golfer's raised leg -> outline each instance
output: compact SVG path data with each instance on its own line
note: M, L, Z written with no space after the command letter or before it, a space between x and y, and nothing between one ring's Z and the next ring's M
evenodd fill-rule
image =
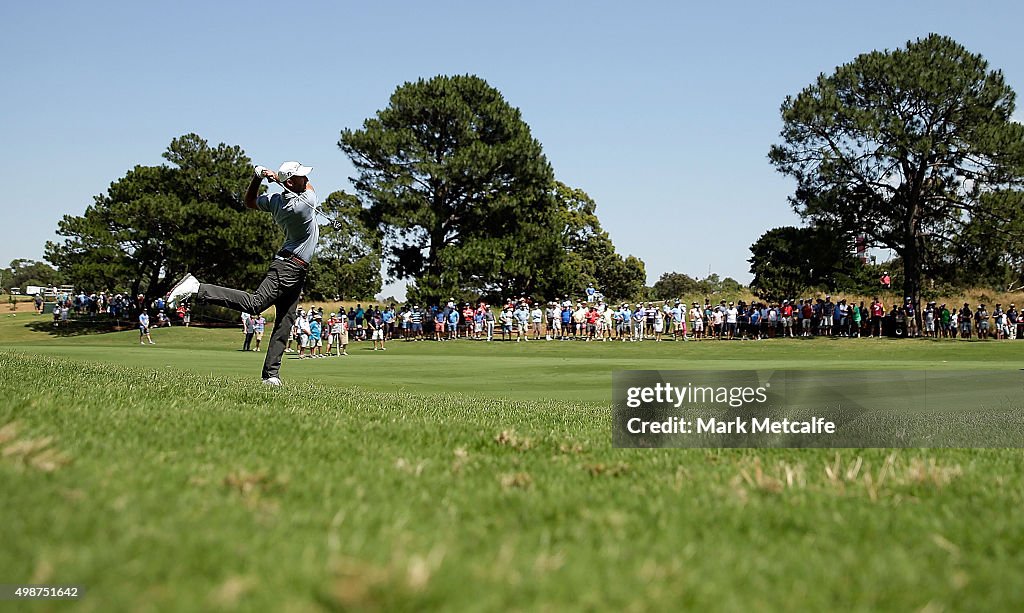
M255 293L251 294L243 291L210 284L201 283L198 288L197 295L200 302L221 306L246 313L259 314L275 304L284 291L289 287L288 282L295 283L294 272L289 270L298 268L295 264L281 260L275 260L271 265L266 276Z

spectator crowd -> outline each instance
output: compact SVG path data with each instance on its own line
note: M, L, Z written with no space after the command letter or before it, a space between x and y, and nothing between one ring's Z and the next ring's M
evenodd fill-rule
M180 305L175 309L169 309L164 296L148 302L144 294L138 294L133 300L128 293L108 293L104 291L89 293L63 292L54 287L52 294L54 298L52 314L54 327L60 328L68 325L72 315L76 318L105 316L117 320L135 321L140 332L140 344L155 344L150 333L153 327L171 327L172 319L187 327L191 322L191 309L189 305ZM33 305L37 315L43 314L45 303L44 297L38 293L33 296Z
M985 304L952 307L931 301L918 313L911 299L888 307L877 297L869 303L829 297L765 302L730 301L685 303L679 300L610 305L598 297L575 301L568 299L539 303L523 297L495 308L483 301L458 305L452 298L443 305L371 305L364 310L361 304L342 312L325 315L322 307L299 308L288 351L303 357L322 357L334 348L342 356L349 341L373 340L375 351L391 340L418 341L422 340L445 341L460 339L519 342L565 340L638 342L653 341L752 340L819 337L853 338L884 337L970 339L1024 339L1024 314L1011 303L1006 309L999 303L990 311Z
M991 310L984 304L957 306L930 302L920 310L910 298L887 307L877 296L870 303L830 297L773 301L710 301L686 303L682 300L610 304L590 286L582 299L536 302L524 296L495 307L484 301L457 304L455 300L423 307L417 304L355 306L329 313L316 306L298 310L287 351L305 359L347 355L348 342L372 341L374 350L386 350L386 341L449 341L458 339L516 341L563 340L638 342L672 340L759 340L777 338L838 337L916 337L958 339L1024 339L1024 314L1014 305L995 304ZM170 310L164 297L149 301L141 294L132 299L128 294L84 293L57 293L53 313L54 325L59 326L74 317L105 315L139 322L140 342L151 341L150 328L191 323L191 309L186 303ZM267 321L260 315L243 314L241 322L244 335L242 350L259 352ZM43 298L35 295L36 313L43 313Z

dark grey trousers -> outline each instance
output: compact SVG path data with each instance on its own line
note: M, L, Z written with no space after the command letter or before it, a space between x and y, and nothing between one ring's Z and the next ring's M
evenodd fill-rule
M306 275L306 269L288 261L274 259L264 279L254 294L210 284L201 284L198 293L199 301L249 313L256 316L274 305L276 311L275 323L268 345L262 375L264 379L278 376L284 351L288 342Z

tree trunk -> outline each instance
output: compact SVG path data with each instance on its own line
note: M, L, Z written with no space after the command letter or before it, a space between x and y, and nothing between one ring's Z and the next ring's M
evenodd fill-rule
M920 292L922 284L922 257L924 247L920 229L919 214L923 184L926 168L921 164L914 178L908 204L908 211L906 219L904 241L906 248L904 259L904 305L908 298L914 308L914 316L917 330L921 331L922 319L919 305Z
M901 304L905 304L907 298L909 297L915 312L915 321L917 325L917 330L921 330L922 321L920 305L920 294L922 283L922 266L919 240L915 237L909 237L907 241L907 248L904 253L903 258L904 273L903 291L904 298Z
M157 293L160 289L159 284L159 279L160 267L156 264L150 272L147 288L149 296L147 297L154 299L163 295Z
M442 289L441 285L442 273L439 261L439 253L444 241L443 229L439 226L430 233L430 242L425 269L426 274L420 278L422 297L429 302L438 302L442 301L441 293Z

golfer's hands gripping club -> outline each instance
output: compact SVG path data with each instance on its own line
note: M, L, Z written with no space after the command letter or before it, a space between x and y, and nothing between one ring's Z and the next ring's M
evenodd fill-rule
M277 176L275 172L265 167L258 165L254 166L254 175L260 179L269 178L273 182L278 182Z

